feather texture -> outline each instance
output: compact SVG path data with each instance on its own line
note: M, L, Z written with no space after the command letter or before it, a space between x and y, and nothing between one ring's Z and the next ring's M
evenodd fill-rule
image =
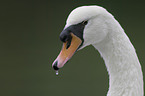
M83 34L84 42L81 48L81 49L85 47L85 46L92 45L98 50L105 62L105 64L107 68L109 76L109 90L107 94L107 96L142 96L144 95L143 88L143 78L141 66L138 59L135 49L127 36L117 20L116 20L112 14L111 14L105 9L101 7L97 6L84 6L76 8L72 11L68 17L65 28L71 25L77 24L83 21L88 20L88 23L85 28Z

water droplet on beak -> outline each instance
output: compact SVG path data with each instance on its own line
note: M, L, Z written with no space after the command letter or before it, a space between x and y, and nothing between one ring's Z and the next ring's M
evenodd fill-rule
M57 70L56 73L57 76L59 74Z

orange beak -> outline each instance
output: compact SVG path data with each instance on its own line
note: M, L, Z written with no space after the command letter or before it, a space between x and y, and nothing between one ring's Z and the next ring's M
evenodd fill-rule
M62 49L60 53L54 62L53 61L52 67L56 70L57 70L62 67L63 67L66 62L70 59L79 47L81 45L82 41L81 39L72 33L70 33L72 38L71 43L68 49L67 48L67 44L68 42L63 43L63 45Z

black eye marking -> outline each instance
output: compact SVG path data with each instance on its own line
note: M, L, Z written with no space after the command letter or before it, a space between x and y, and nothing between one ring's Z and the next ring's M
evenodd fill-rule
M88 23L87 19L86 21L83 21L82 23L83 25L87 25Z

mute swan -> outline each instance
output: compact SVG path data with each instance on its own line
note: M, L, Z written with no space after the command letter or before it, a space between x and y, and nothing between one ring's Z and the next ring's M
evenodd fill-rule
M92 45L98 50L105 62L109 76L109 90L107 94L107 96L143 96L144 92L143 91L143 78L141 66L140 64L134 48L130 41L128 37L125 33L123 29L116 19L105 9L99 6L82 6L73 10L68 17L64 30L62 31L60 35L60 39L63 43L63 47L62 50L56 59L53 63L52 66L57 72L59 68L63 67L66 62L70 59L75 52L85 47L85 46Z

